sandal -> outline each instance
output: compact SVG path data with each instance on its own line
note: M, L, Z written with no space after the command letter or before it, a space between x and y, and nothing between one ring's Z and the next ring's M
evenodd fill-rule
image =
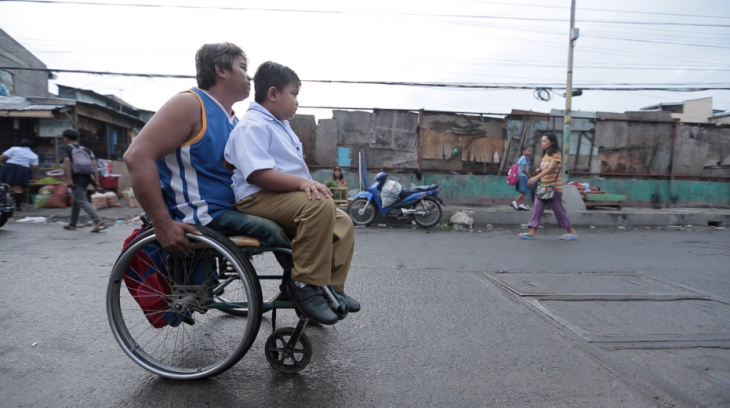
M66 226L63 226L63 229L73 231L77 230L76 229L76 227L72 227L68 225L64 225Z
M574 234L564 234L558 239L563 240L570 241L575 240L578 238L578 234L576 233Z
M102 220L95 224L93 229L89 232L96 233L97 233L103 230L109 228L103 225L104 221Z
M536 240L537 238L528 234L529 233L521 233L517 235L522 239L531 240Z

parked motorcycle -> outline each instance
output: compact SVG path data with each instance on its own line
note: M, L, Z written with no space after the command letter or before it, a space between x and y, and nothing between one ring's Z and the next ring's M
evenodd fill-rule
M388 176L385 172L379 172L376 177L376 181L364 192L357 194L346 210L356 225L368 225L373 222L378 211L384 216L400 219L408 219L412 217L417 224L424 228L432 227L440 221L442 213L441 206L446 206L438 196L442 188L435 184L427 186L419 186L412 189L402 189L396 201L388 207L383 206L380 194Z
M14 210L14 205L13 201L11 197L11 186L4 184L0 184L0 227L4 226L8 219L13 216Z

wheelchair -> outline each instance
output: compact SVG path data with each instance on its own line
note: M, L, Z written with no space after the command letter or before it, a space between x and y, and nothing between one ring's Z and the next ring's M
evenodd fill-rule
M311 362L313 347L304 330L310 320L298 310L295 302L279 293L279 284L284 277L283 269L269 256L267 265L256 264L267 272L257 271L254 265L262 255L279 252L291 256L291 249L263 247L257 239L246 236L226 236L209 228L196 226L201 235L186 234L193 246L184 253L167 252L157 243L151 224L143 217L143 232L126 245L116 262L109 278L106 302L108 318L113 335L127 356L146 370L168 379L187 380L207 378L220 374L234 365L249 351L259 331L263 314L271 312L272 331L264 346L265 355L272 368L284 373L297 373ZM300 319L295 327L276 328L276 312L280 309L294 309ZM347 315L348 307L346 300L327 287L325 293L341 320ZM275 268L279 268L279 273L270 273Z

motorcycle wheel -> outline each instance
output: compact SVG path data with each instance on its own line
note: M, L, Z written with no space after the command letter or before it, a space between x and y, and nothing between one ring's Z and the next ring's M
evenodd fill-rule
M413 208L417 211L426 211L425 215L418 214L414 214L414 221L420 226L424 228L429 228L434 226L441 220L442 214L441 207L435 199L428 197L414 206Z
M0 213L0 227L4 226L9 218L10 218L11 213Z
M347 208L347 212L355 225L368 225L374 221L376 214L376 210L373 204L368 202L366 198L360 197L351 202Z

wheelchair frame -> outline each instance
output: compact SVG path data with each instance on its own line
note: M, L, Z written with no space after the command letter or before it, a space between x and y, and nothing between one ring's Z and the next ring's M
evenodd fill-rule
M265 355L271 366L284 373L298 373L310 363L312 355L312 346L304 331L310 320L299 311L294 300L281 300L279 295L263 301L261 291L260 280L283 280L284 274L258 275L250 261L253 256L269 252L292 253L289 249L262 246L258 240L244 236L227 237L208 228L196 226L203 235L185 234L194 244L185 254L167 253L157 244L151 224L143 218L147 231L128 244L119 256L110 276L107 294L107 313L112 333L122 349L136 363L151 372L172 379L199 379L218 375L233 366L247 353L258 334L263 313L271 311L272 331L265 344ZM186 335L193 344L196 337L187 333L186 326L193 330L196 314L205 315L212 310L248 319L243 339L225 359L210 365L190 368L176 366L152 355L158 352L145 350L151 340L145 344L132 333L134 327L145 324L139 323L132 328L127 325L128 316L122 304L126 285L133 299L139 303L126 281L130 277L129 270L134 259L149 245L157 245L157 250L165 262L165 272L159 269L151 273L160 275L170 288L170 294L156 292L157 297L164 297L168 307L154 312L161 316L172 316L181 323L165 325L160 329L166 331L163 342L167 341L168 332L183 325L183 349ZM276 309L295 309L300 318L296 326L276 329ZM238 279L246 294L246 301L229 301L222 297L226 289ZM200 322L198 326L204 333L201 338L217 336L210 319L205 323ZM325 292L334 306L345 308L342 318L348 313L344 301L326 288ZM203 284L190 284L195 268L206 269ZM187 346L197 353L217 347L213 342L213 347ZM137 297L151 297L152 290L143 287L144 294ZM137 311L137 315L153 313L144 308ZM150 335L148 326L141 332ZM145 266L153 267L152 262L145 262ZM186 261L193 265L187 271ZM130 307L131 319L136 317ZM152 331L153 339L159 335ZM143 284L141 279L135 283ZM301 354L301 359L294 358Z

